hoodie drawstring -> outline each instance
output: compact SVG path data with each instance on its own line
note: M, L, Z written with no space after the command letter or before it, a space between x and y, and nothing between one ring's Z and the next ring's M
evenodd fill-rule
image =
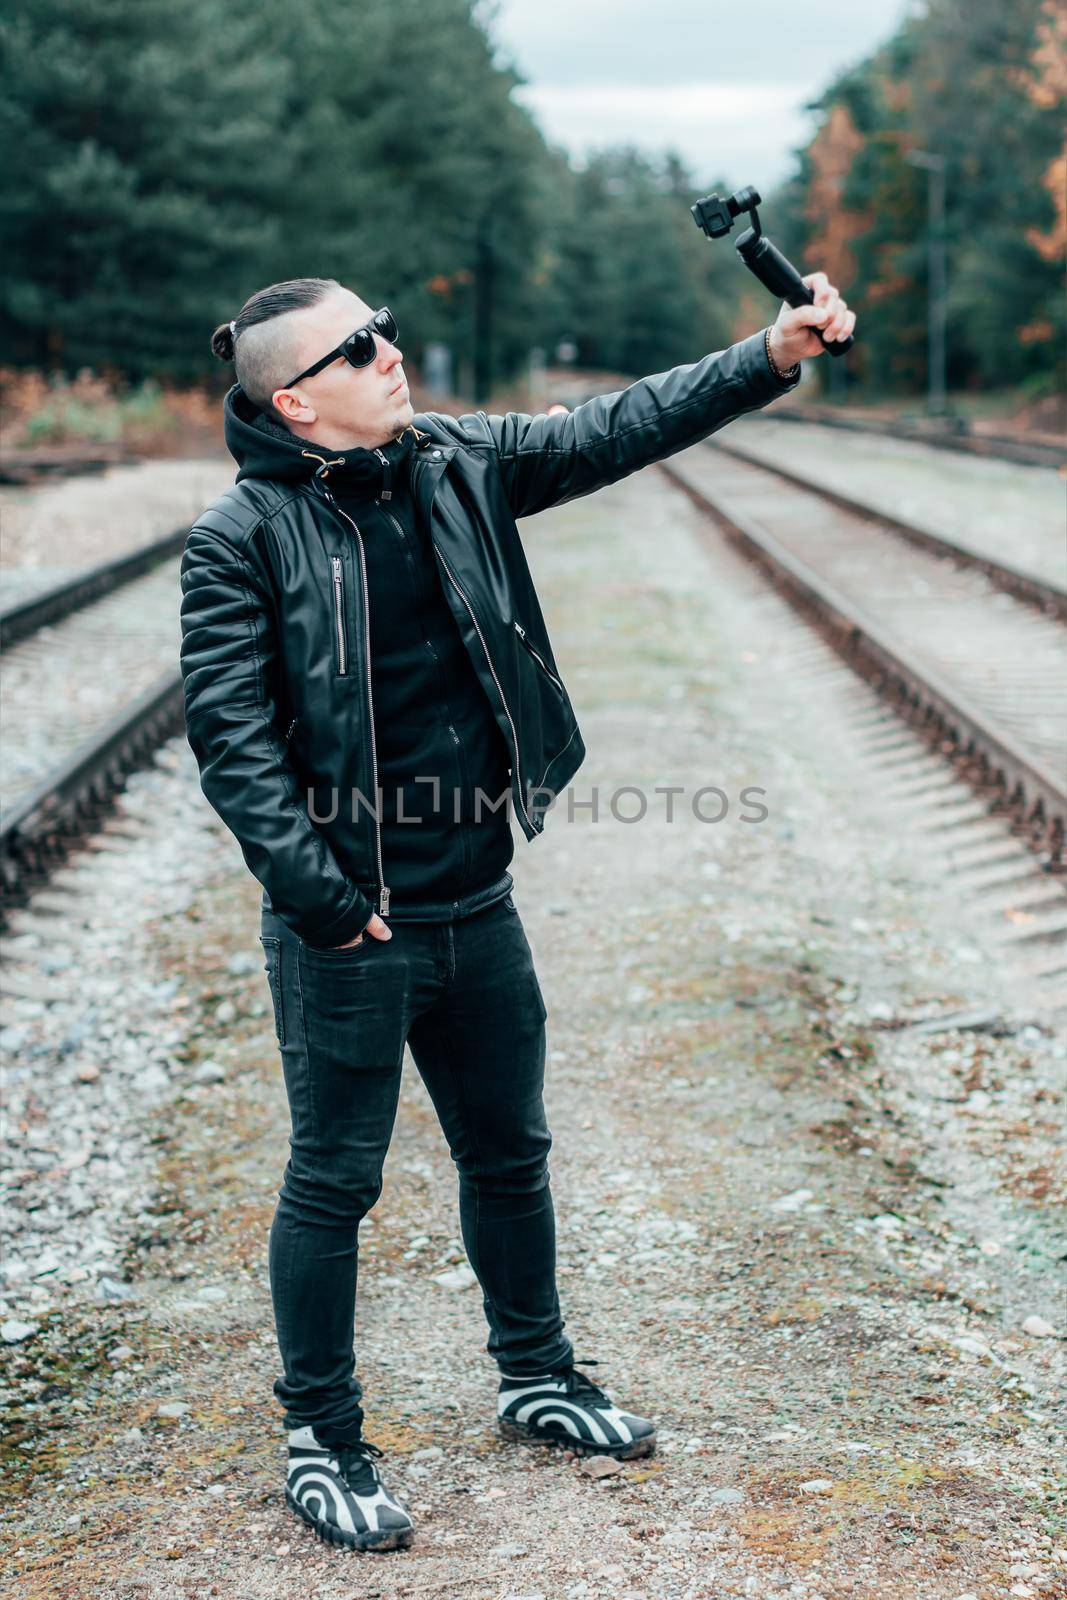
M300 454L316 460L322 464L316 470L316 476L325 478L330 467L341 465L345 463L345 457L341 457L330 460L313 452L303 449Z

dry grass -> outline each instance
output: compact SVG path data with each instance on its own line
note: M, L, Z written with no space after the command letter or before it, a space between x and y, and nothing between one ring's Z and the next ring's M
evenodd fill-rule
M181 388L151 379L133 386L84 368L73 378L31 370L0 368L0 428L5 452L66 452L91 448L123 455L165 456L200 454L222 447L219 395L202 388Z

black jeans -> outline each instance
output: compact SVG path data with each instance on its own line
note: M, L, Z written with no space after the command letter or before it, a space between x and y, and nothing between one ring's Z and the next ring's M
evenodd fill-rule
M290 1152L269 1237L269 1275L283 1373L272 1386L290 1429L311 1423L330 1444L358 1436L364 1419L353 1351L359 1222L381 1195L383 1165L394 1126L406 1043L432 1100L458 1170L460 1220L466 1252L481 1287L489 1332L487 1350L504 1373L538 1374L564 1366L574 1357L564 1332L555 1279L555 1223L546 1160L551 1144L543 1103L546 1011L521 918L511 897L453 922L392 923L392 940L380 942L367 933L349 950L322 951L305 944L265 905L261 913L261 931L291 1118Z

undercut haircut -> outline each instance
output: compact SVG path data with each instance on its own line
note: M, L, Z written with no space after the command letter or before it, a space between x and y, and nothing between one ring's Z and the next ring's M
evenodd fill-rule
M233 361L237 382L253 402L272 419L284 424L285 420L272 403L272 393L286 385L293 372L304 365L299 336L299 325L290 314L318 304L343 285L333 278L305 277L276 283L260 290L250 297L234 320L234 328L228 322L218 325L211 339L211 350L220 360Z

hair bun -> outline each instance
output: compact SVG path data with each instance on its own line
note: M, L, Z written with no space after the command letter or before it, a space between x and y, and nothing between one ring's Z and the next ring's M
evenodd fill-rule
M225 322L217 327L211 338L211 346L212 352L218 359L231 362L234 358L234 342L233 323Z

